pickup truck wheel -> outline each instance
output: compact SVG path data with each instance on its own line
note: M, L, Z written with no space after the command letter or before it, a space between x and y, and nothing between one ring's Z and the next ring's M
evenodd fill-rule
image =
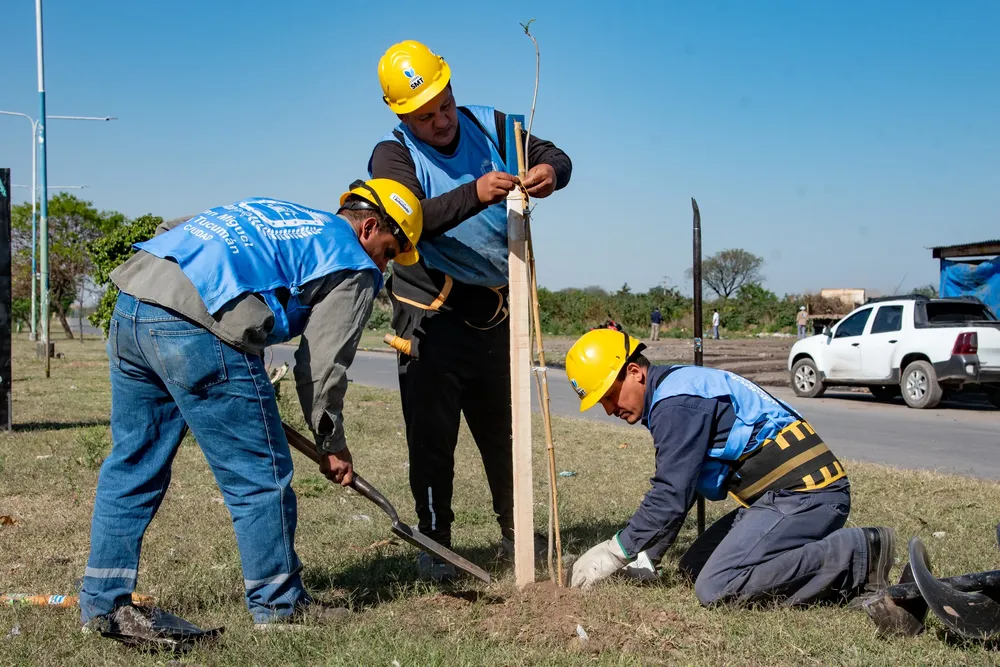
M792 369L791 374L792 387L795 394L800 397L813 398L822 396L826 389L826 387L820 378L818 370L812 359L806 358L795 363Z
M888 402L900 396L900 387L897 385L869 385L867 388L877 401L882 402Z
M937 380L935 370L929 362L920 360L913 362L907 366L903 373L900 386L905 401L909 407L919 409L928 409L936 407L942 398L943 390Z

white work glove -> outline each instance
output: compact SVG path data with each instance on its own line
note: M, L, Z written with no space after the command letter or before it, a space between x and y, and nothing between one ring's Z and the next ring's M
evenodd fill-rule
M629 561L616 536L591 548L574 563L571 583L571 587L581 587L585 591L589 590L594 584L608 577L623 567Z
M632 562L626 564L618 573L629 578L641 581L650 581L658 579L659 575L655 566L651 561L647 553L644 551L639 553L636 559Z

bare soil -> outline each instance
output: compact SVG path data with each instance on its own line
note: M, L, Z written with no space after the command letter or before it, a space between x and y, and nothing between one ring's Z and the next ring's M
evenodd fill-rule
M577 589L558 587L551 581L533 583L520 590L512 589L505 595L491 595L476 591L449 591L410 601L413 608L399 615L401 621L430 627L432 632L470 631L489 639L531 645L541 649L563 649L583 655L597 656L607 651L620 652L640 657L643 664L657 664L680 645L679 638L706 634L707 629L691 618L686 618L672 610L656 609L635 600L624 610L619 603L612 609Z

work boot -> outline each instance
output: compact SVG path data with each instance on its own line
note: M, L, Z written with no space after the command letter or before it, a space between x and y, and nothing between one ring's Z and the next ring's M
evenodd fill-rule
M80 628L84 634L96 634L108 637L130 645L163 648L173 650L187 650L197 641L213 638L221 634L224 628L217 628L205 630L180 617L155 607L125 605L108 614L91 619Z
M892 528L884 527L868 527L862 529L866 538L868 547L868 568L864 591L866 593L876 592L889 586L889 573L895 562L895 532Z
M417 570L419 579L437 582L449 582L455 579L457 576L456 568L451 564L424 552L420 552L417 556Z
M895 561L895 533L893 529L886 527L868 527L861 529L866 539L868 550L868 565L866 579L864 585L855 590L854 595L848 602L848 608L854 610L862 610L865 602L890 585L889 573Z
M274 617L266 621L254 623L253 630L259 632L294 632L303 631L313 627L319 627L342 621L351 614L350 609L313 601L308 604L298 607L294 613L290 615Z

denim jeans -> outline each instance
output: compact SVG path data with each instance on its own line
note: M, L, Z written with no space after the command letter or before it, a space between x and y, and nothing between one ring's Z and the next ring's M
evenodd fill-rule
M798 339L802 339L807 337L806 332L806 325L798 325Z
M164 309L121 292L111 322L107 346L110 363L112 449L100 471L91 527L91 548L80 597L81 618L84 622L128 604L136 584L142 538L170 484L172 461L189 426L209 464L231 516L241 558L248 607L256 623L292 613L297 605L309 602L300 578L301 564L295 552L296 501L292 488L292 461L274 395L262 358L230 347L208 331Z

